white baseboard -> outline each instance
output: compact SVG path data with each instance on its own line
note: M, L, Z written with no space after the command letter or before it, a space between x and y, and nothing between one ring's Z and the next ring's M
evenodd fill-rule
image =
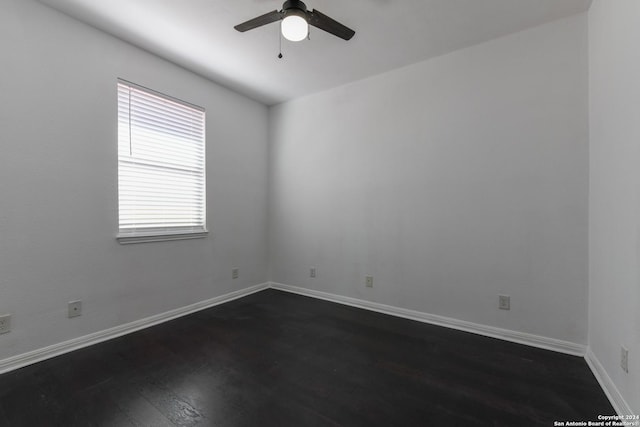
M294 286L271 282L271 288L334 302L391 315L477 334L563 353L578 356L584 356L586 352L586 346L566 341L521 332L494 327L446 317L363 300Z
M243 297L268 288L270 283L265 283L229 293L213 298L132 322L56 344L5 359L0 361L0 373L4 373L66 353L124 335L162 323L205 309Z
M617 388L600 362L590 348L588 348L585 357L587 363L618 415L633 415L631 408Z

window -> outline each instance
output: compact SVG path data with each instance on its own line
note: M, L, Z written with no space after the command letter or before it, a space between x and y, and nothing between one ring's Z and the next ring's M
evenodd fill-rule
M205 158L205 111L201 108L119 79L118 84L118 167L119 227L118 239L120 243L130 243L203 237L206 235Z

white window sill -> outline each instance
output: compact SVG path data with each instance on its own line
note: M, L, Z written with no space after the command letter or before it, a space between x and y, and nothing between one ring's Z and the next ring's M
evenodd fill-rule
M204 238L208 236L208 230L203 232L183 233L151 234L139 234L133 235L121 234L115 237L119 244L129 244L146 243L164 241L168 241L183 240Z

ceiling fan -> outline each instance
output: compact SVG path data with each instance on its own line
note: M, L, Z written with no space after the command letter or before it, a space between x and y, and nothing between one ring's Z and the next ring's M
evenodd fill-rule
M309 24L345 40L350 40L356 32L316 10L308 11L306 6L301 0L286 0L280 11L275 10L242 23L234 27L237 31L244 32L277 21L282 20L281 30L284 37L291 41L300 41L308 37Z

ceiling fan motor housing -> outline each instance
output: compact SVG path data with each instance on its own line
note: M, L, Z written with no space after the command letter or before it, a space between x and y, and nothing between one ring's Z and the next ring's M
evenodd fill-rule
M306 16L307 9L306 4L299 0L287 0L283 5L283 12L285 17L290 14L294 14L300 16Z

